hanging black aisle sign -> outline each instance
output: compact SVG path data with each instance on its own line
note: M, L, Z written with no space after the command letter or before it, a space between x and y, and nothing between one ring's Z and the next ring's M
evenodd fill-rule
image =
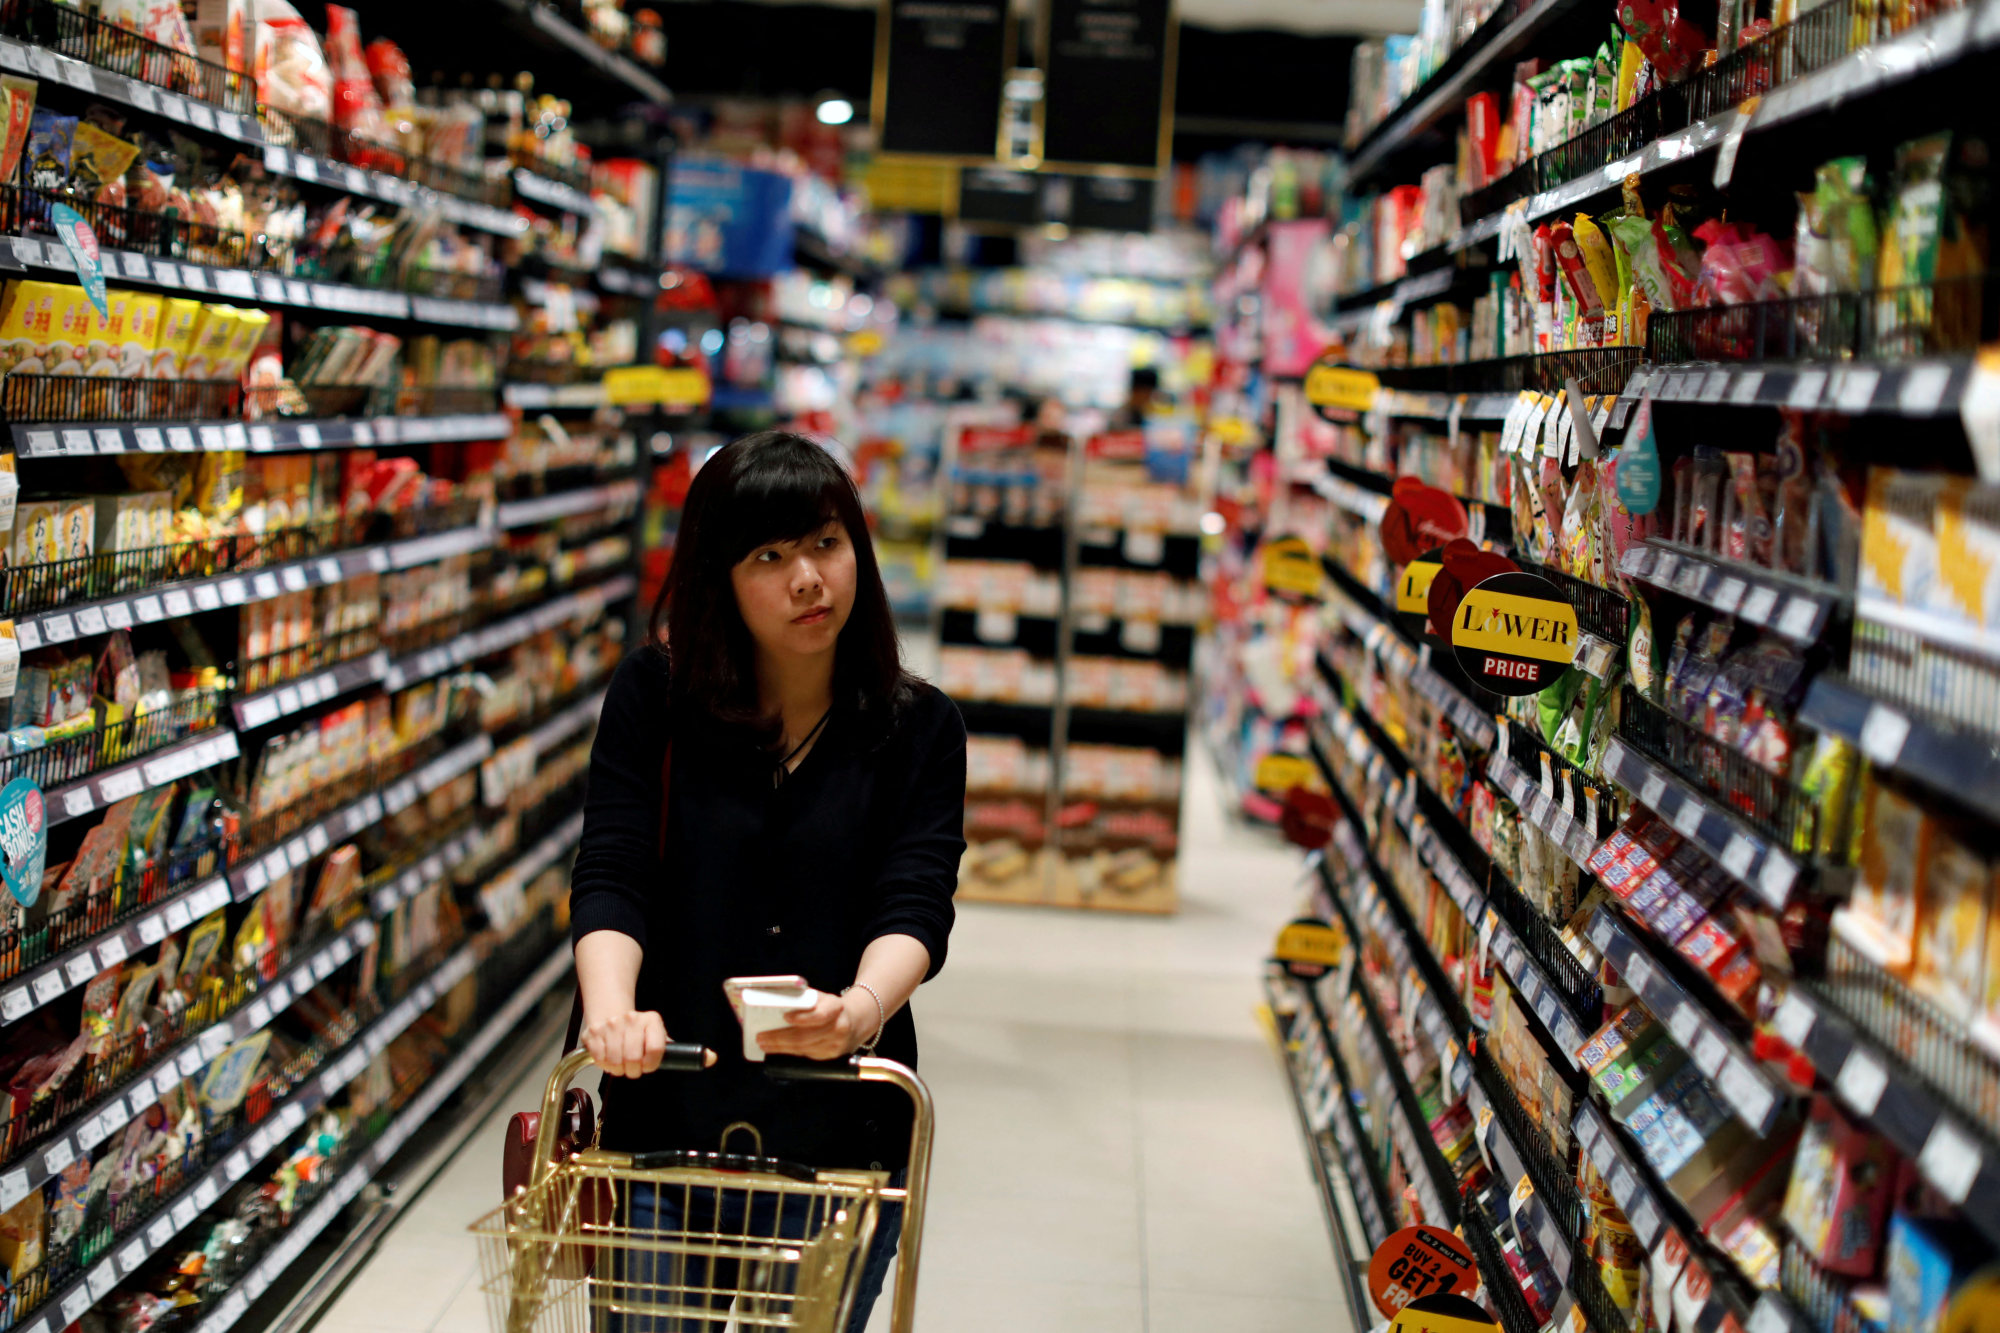
M1044 0L1041 29L1043 44L1042 161L1057 168L1104 169L1153 174L1163 169L1170 149L1177 36L1172 0Z
M959 172L959 188L956 219L963 223L1034 228L1042 223L1046 213L1044 194L1050 179L1031 173L996 167L965 168Z
M1573 604L1551 580L1521 570L1488 577L1467 591L1451 616L1451 643L1458 662L1473 681L1496 693L1512 696L1534 694L1554 683L1574 661L1579 648L1577 620Z
M1014 60L1013 24L1009 20L1007 0L882 0L877 22L872 114L880 153L966 160L993 160L998 156L1004 79Z
M1091 177L1020 171L997 167L980 167L960 171L956 221L997 226L1034 227L1060 223L1073 228L1137 232L1151 230L1154 182L1117 177Z

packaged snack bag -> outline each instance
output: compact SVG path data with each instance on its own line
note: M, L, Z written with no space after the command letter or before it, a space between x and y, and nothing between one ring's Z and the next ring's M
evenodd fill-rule
M117 346L118 378L143 378L147 376L158 344L164 298L156 293L124 292L125 306L122 337Z
M84 361L94 324L98 317L95 308L82 288L77 286L58 287L54 312L54 326L47 353L48 375L83 375Z
M238 312L229 306L203 303L196 325L191 348L182 367L183 377L192 380L226 380L229 351L238 319Z
M0 76L0 91L5 97L4 123L0 127L5 133L0 139L0 179L12 181L19 168L29 137L38 85L35 80L9 74Z
M190 378L186 372L188 358L192 355L203 306L198 300L166 296L163 301L156 347L152 360L151 378L172 380Z
M241 379L249 358L262 339L271 322L270 312L262 310L237 310L234 314L229 343L214 376L219 379Z

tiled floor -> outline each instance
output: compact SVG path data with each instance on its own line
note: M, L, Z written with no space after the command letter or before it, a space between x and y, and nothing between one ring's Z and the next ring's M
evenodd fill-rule
M917 997L924 1072L939 1102L939 1127L917 1323L927 1333L1353 1333L1336 1287L1331 1249L1280 1067L1255 1019L1260 958L1294 906L1298 859L1261 835L1228 826L1206 761L1191 762L1182 913L1168 920L975 907L963 909L946 971ZM319 1325L325 1333L484 1333L486 1316L465 1224L493 1204L502 1114L480 1132L382 1243L381 1251ZM887 1333L889 1300L883 1299L869 1333ZM530 1104L527 1087L505 1101L506 1109Z

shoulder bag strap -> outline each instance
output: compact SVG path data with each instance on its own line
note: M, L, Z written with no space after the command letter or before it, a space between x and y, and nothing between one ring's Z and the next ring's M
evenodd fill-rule
M664 860L673 745L670 738L664 750L661 768L661 798L657 850L657 855ZM583 1003L579 984L574 990L572 1008L563 1048L565 1056L576 1049L579 1043L583 1018Z

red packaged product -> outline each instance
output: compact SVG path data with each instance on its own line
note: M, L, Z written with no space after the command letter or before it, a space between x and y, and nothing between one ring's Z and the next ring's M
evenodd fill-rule
M1481 92L1471 97L1466 102L1467 135L1470 145L1475 188L1483 187L1497 178L1501 129L1497 99L1490 93Z
M1619 24L1630 38L1637 43L1663 85L1677 83L1699 66L1703 53L1712 45L1704 34L1680 17L1678 0L1620 0L1617 11Z

